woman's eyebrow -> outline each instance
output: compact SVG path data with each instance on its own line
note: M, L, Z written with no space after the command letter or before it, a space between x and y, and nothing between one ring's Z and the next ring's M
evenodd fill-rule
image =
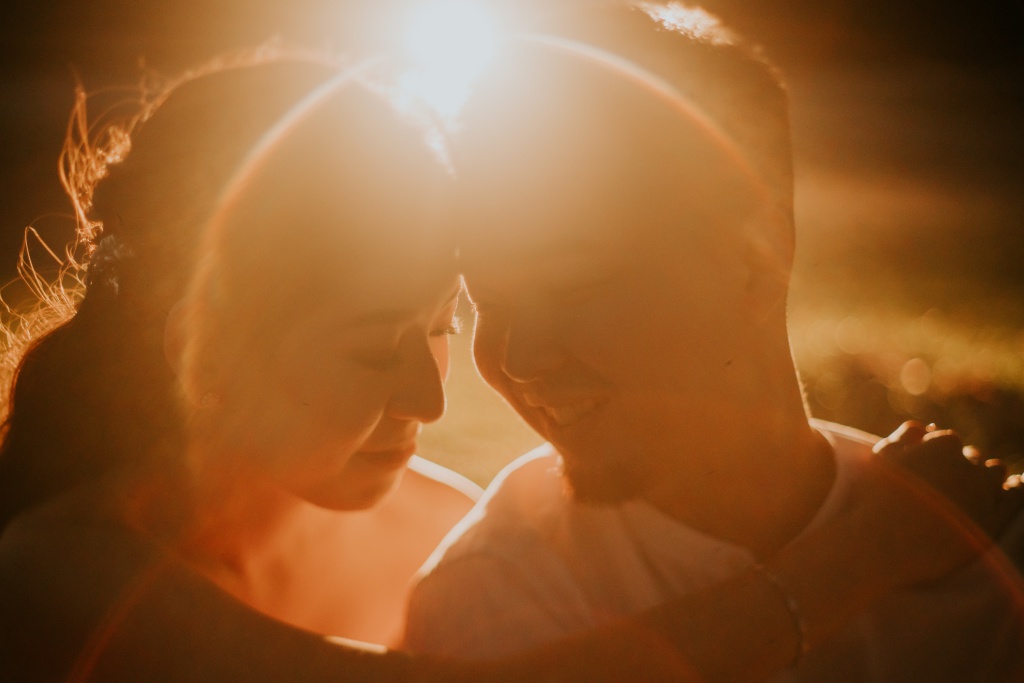
M409 320L417 315L417 310L410 308L390 308L370 311L355 315L347 319L345 323L351 326L378 326L394 325ZM461 281L444 301L443 307L449 305L458 297L462 290Z
M358 314L347 319L346 324L353 326L395 325L409 319L415 315L413 309L381 309Z

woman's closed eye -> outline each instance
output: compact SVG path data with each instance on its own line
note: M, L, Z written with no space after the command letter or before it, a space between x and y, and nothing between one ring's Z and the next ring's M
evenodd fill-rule
M402 361L402 343L397 344L387 343L357 349L351 352L350 356L356 363L372 370L384 372L398 367ZM462 320L457 316L453 316L444 324L429 331L429 337L434 338L458 334L463 330Z
M352 359L356 363L372 370L383 372L396 368L402 362L398 347L389 346L371 349L363 349L352 352L350 355Z

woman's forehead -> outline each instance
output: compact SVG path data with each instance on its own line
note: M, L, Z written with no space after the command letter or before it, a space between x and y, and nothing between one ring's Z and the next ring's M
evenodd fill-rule
M421 131L403 121L382 101L371 93L343 93L325 102L249 165L226 198L212 226L214 249L227 252L221 256L231 260L233 251L252 250L252 241L275 244L306 255L311 261L367 259L398 262L407 261L427 245L445 241L445 220L441 212L450 191L450 176L428 150ZM265 257L274 259L272 250Z
M417 308L427 291L434 300L455 281L455 244L441 211L450 178L424 143L422 131L402 120L385 102L367 91L338 92L306 115L248 165L225 198L209 228L204 248L215 269L226 301L243 308L255 300L268 310L263 317L305 315L321 305L356 311L368 307Z
M424 129L401 115L383 98L363 88L348 87L333 93L297 117L270 142L263 141L260 154L248 160L233 182L232 192L239 202L248 201L254 208L262 204L280 205L295 213L304 204L311 209L318 206L338 215L350 213L360 218L386 217L404 208L422 211L422 203L440 203L450 178L446 169L428 146Z
M424 258L404 263L382 261L378 262L371 258L348 263L321 281L315 288L303 288L300 281L295 279L283 283L283 296L276 297L286 306L294 306L298 317L310 315L353 327L395 326L432 316L439 310L450 303L461 289L461 280L456 270L454 260L446 262Z

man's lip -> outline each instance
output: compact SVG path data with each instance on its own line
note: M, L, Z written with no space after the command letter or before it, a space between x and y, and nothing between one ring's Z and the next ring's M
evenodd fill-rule
M526 389L519 392L524 404L534 408L555 408L582 402L606 402L609 398L602 392L580 392L576 393L552 391L548 392Z
M582 397L569 400L537 402L536 404L532 403L524 397L524 401L536 411L540 413L551 426L564 429L574 425L601 408L610 400L606 397Z

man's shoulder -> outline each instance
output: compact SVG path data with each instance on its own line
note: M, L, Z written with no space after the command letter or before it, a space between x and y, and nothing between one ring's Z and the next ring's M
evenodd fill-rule
M880 437L859 429L852 427L815 418L809 418L809 424L824 435L834 444L838 443L854 447L861 447L865 446L869 448L879 441Z
M478 554L514 555L520 551L522 545L539 543L568 501L563 494L562 483L558 468L559 456L550 445L544 445L514 461L498 474L469 513L452 531L439 548L424 570L433 570L443 557L445 562Z
M837 466L840 480L850 476L855 476L875 456L872 448L881 438L857 428L812 418L808 421L811 426L826 438L832 447Z
M514 461L500 472L486 490L481 502L498 519L514 518L528 522L539 522L545 515L563 507L568 503L560 470L560 456L551 444L544 444Z
M449 535L422 569L409 599L405 646L413 651L439 655L481 658L503 656L533 647L558 636L590 626L589 613L553 538L571 503L564 494L556 451L545 445L511 463L495 479L472 511Z

